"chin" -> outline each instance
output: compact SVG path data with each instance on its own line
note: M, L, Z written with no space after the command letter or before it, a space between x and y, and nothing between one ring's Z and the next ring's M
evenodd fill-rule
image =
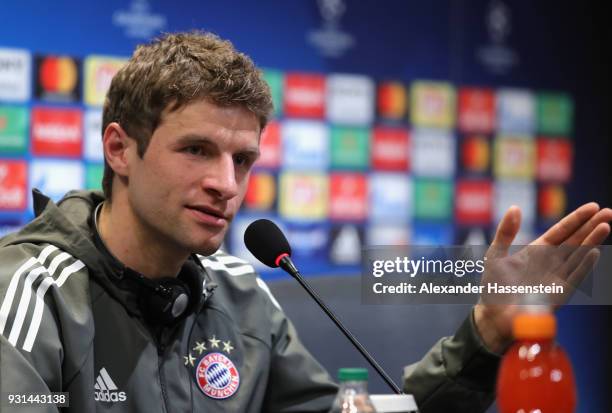
M219 241L209 239L203 242L198 243L194 245L191 249L194 253L201 255L208 256L214 254L220 247L222 243L223 239L221 237Z

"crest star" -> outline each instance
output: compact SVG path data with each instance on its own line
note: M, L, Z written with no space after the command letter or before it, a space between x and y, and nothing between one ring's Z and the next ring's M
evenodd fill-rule
M202 342L196 341L196 345L193 349L194 353L196 350L200 356L205 350L207 350L205 346L205 342Z
M194 361L197 359L195 359L190 352L188 356L184 356L185 361L184 364L186 367L189 363L192 366L194 366Z
M234 348L235 347L231 346L231 341L228 340L223 342L223 351L227 352L229 355L231 352Z
M210 339L207 340L211 343L211 348L218 348L221 341L221 340L218 339L217 340L215 335L212 335L214 336Z

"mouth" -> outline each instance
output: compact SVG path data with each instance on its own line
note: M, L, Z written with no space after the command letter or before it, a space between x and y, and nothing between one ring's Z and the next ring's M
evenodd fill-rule
M197 220L203 224L219 227L224 227L229 222L229 217L221 211L207 206L199 205L190 205L186 207L190 212Z

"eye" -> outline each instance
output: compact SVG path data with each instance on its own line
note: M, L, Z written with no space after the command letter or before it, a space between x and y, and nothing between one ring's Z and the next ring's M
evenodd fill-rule
M239 154L234 157L235 163L239 166L250 167L253 162L253 160L251 156L243 154Z
M184 147L184 152L185 152L191 155L194 155L199 156L204 154L203 150L201 146L189 146L185 148Z

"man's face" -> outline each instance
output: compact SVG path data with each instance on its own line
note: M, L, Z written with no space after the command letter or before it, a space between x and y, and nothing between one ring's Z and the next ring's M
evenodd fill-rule
M140 159L135 150L129 151L128 200L132 213L143 232L144 242L158 243L162 247L170 251L174 249L179 254L197 253L209 255L216 251L222 242L229 225L239 208L245 195L251 168L258 156L260 131L258 119L253 113L240 106L222 107L201 99L172 112L163 111L160 124L154 132L144 156Z

